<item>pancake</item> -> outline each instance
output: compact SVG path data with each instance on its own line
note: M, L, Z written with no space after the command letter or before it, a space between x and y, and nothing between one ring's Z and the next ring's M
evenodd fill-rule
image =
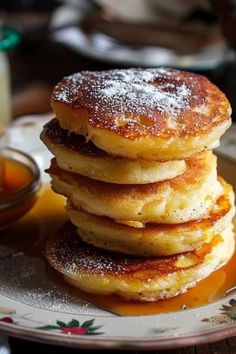
M101 217L86 213L76 209L69 201L67 207L67 213L72 223L76 226L78 234L84 242L91 244L102 249L128 254L157 257L182 253L196 249L205 243L211 242L214 236L220 233L229 226L235 213L234 202L234 194L231 186L225 182L221 181L224 188L224 195L221 196L207 218L201 220L175 225L151 224L146 224L146 228L136 228L116 223L109 218Z
M214 236L210 244L204 245L195 251L175 256L152 258L142 258L134 256L127 256L98 249L85 243L77 236L75 227L68 222L59 230L55 236L50 239L47 245L46 254L48 260L53 267L64 276L65 280L74 286L90 293L106 295L107 294L116 294L128 299L132 299L142 301L154 301L159 299L170 298L182 293L194 286L199 281L221 266L230 259L234 251L234 236L231 228L224 231L219 235Z
M97 146L111 155L124 157L132 159L139 159L165 161L176 159L184 159L198 152L215 147L219 144L219 139L231 123L230 115L231 111L230 105L225 95L204 76L168 68L156 68L154 69L139 69L115 70L96 72L85 71L66 77L55 86L51 98L51 105L62 128L72 132L84 135Z
M89 213L97 215L110 217L118 222L128 224L137 227L143 227L143 223L166 223L170 224L181 223L202 218L208 214L223 191L221 184L217 179L216 164L216 158L211 151L206 151L196 155L192 158L186 160L186 171L182 175L170 180L150 184L136 185L128 185L110 184L93 180L78 174L70 173L59 168L56 163L55 158L52 162L49 172L52 178L51 184L54 191L67 197L76 208L81 208Z
M146 161L142 159L134 160L110 156L90 142L86 142L86 140L83 136L73 133L69 134L67 130L61 129L56 119L54 119L46 124L41 135L41 139L56 158L59 167L65 170L80 174L87 177L98 180L110 183L127 184L142 184L151 183L174 178L183 173L186 168L185 160L175 160L163 162L153 161Z

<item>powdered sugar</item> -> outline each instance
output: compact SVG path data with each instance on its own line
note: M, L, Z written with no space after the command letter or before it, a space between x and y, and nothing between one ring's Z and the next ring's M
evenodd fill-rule
M136 72L132 70L128 70L124 72L118 71L114 79L105 79L103 83L104 88L98 89L96 95L100 97L103 100L112 100L122 102L134 106L136 111L137 110L144 106L157 109L162 113L169 113L173 116L178 115L180 111L188 106L188 100L191 94L191 90L183 83L179 86L177 86L172 83L160 81L158 85L154 85L155 79L162 77L163 71L155 73L148 71L144 71Z
M188 77L188 84L181 79L181 72L171 69L159 68L157 69L138 69L116 70L96 72L83 72L75 74L64 79L54 90L52 98L65 103L70 103L74 105L81 105L91 109L93 114L104 111L108 108L110 112L121 116L127 114L145 115L152 120L154 113L165 114L174 118L178 116L182 110L188 108L191 95L191 76Z
M55 277L51 269L45 267L45 262L42 258L34 257L29 257L22 253L22 255L14 257L8 257L1 259L0 276L1 285L0 290L0 295L30 306L37 307L48 310L79 315L93 315L106 316L109 314L106 311L102 310L82 299L65 284ZM9 248L2 245L0 245L0 254L9 254ZM13 250L14 254L18 251ZM30 311L32 313L32 307Z
M126 256L122 257L118 255L104 251L97 252L97 249L82 242L76 233L76 229L69 222L58 232L63 234L53 240L48 249L48 254L49 260L54 267L61 270L68 275L73 275L85 271L91 273L100 274L112 272L112 274L121 275L126 270L126 266L129 262Z

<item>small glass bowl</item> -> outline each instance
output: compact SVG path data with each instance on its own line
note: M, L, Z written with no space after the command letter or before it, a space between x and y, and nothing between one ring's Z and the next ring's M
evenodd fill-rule
M28 155L22 151L11 148L3 148L1 152L2 156L6 159L21 164L31 170L32 178L22 187L20 187L6 195L0 196L0 229L10 226L14 222L28 212L32 208L35 203L37 199L37 193L39 189L40 185L40 171L35 161Z

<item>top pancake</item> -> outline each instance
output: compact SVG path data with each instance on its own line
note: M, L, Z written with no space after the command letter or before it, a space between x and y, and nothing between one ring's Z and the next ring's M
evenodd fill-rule
M195 153L217 145L220 137L229 126L231 122L230 117L231 109L229 103L224 94L205 77L199 75L172 69L161 68L157 69L141 69L115 70L96 72L81 72L65 78L55 87L52 94L51 103L61 127L70 131L84 135L100 148L112 155L127 157L133 159L141 158L153 160L167 160L185 158Z

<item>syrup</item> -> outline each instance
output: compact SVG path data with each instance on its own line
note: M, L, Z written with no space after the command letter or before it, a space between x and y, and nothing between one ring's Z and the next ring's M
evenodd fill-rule
M206 305L223 297L236 289L236 274L235 270L236 258L236 251L230 261L220 269L211 274L209 277L199 282L197 286L184 294L168 300L163 300L152 303L141 303L133 301L126 301L117 296L103 296L87 294L72 287L66 284L66 287L70 289L71 293L76 295L81 298L113 313L123 316L131 316L146 315L173 312ZM50 186L43 186L40 197L30 212L9 229L0 235L1 244L9 244L13 245L17 251L21 251L32 257L40 257L44 258L43 253L47 237L51 235L58 227L62 225L67 218L64 208L65 198L51 191ZM48 264L48 274L57 282L62 282L65 287L64 281Z
M88 301L104 309L121 316L132 316L149 315L174 312L182 310L206 305L214 301L216 301L228 294L236 288L236 274L235 270L236 258L236 251L230 261L224 266L210 275L210 276L198 283L198 285L185 293L168 300L161 300L151 303L143 303L132 301L127 301L123 300L117 296L102 296L87 294L77 290L79 296L83 299Z
M4 158L0 157L1 168L0 203L0 228L4 228L12 223L27 212L34 204L36 200L35 193L30 193L30 189L28 192L29 195L24 194L24 189L25 187L30 185L34 177L31 169L24 164L18 161L9 158ZM19 192L23 194L19 195Z
M4 163L3 172L3 189L1 190L0 197L1 198L13 193L18 190L23 188L32 180L33 176L33 174L31 170L25 165L15 160L9 159L5 159Z

